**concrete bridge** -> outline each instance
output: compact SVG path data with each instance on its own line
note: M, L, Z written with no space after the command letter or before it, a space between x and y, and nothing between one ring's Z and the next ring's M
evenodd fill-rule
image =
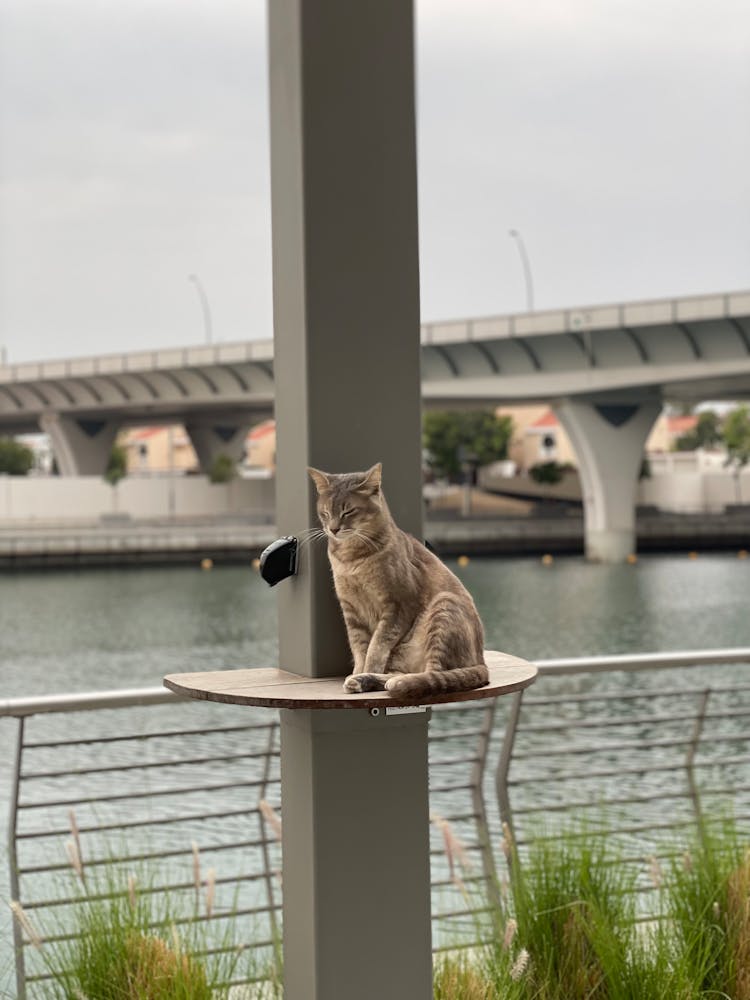
M634 545L633 495L645 439L665 400L680 402L750 397L750 291L423 324L421 331L422 392L425 405L462 407L517 402L550 402L576 448L584 489L587 552L592 559L622 559ZM240 458L248 427L274 411L273 340L263 340L16 364L0 367L0 435L42 430L49 434L63 475L101 474L120 426L178 422L185 426L204 470L220 451ZM380 346L374 340L367 350L376 356Z

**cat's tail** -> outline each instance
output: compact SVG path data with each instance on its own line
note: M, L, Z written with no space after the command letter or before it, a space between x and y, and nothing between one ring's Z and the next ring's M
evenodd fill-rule
M489 682L489 670L483 662L472 666L452 669L430 669L416 673L397 674L386 682L385 687L393 698L415 699L432 695L470 690L482 687Z

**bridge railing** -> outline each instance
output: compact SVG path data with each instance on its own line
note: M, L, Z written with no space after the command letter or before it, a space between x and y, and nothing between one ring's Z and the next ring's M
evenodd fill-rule
M10 772L9 873L11 898L21 904L30 924L14 923L18 998L41 996L51 974L46 952L75 936L75 913L83 900L132 890L177 900L176 923L199 924L205 929L205 952L242 951L253 960L236 964L232 981L238 984L260 977L273 961L280 938L281 872L279 828L283 818L278 767L278 723L265 712L185 701L160 688L0 700L0 716L15 722L15 751ZM731 804L736 822L750 822L750 649L540 661L540 679L529 691L492 705L445 706L434 711L430 737L434 941L437 949L475 943L492 935L508 881L502 848L511 832L521 852L539 836L555 837L573 818L618 839L627 860L641 870L644 914L651 907L647 858L669 853L677 837L702 816ZM39 951L31 927L45 940Z

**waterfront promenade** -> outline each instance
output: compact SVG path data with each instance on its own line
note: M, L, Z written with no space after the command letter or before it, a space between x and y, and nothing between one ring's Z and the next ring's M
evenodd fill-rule
M214 562L241 563L254 559L278 534L271 515L250 517L237 514L209 518L140 520L118 517L64 524L19 522L10 527L0 527L0 570L108 565L135 565ZM583 514L574 507L563 507L558 511L541 515L475 516L463 517L456 511L436 511L426 517L425 536L440 555L495 555L582 554L584 546ZM678 515L643 511L637 516L637 545L640 552L721 549L750 549L750 506L725 514Z

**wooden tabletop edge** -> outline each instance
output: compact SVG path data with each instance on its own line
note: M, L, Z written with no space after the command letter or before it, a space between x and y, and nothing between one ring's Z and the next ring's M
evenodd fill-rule
M481 687L457 692L439 692L421 699L396 699L383 690L363 693L350 693L342 690L344 676L312 677L292 675L277 668L241 668L234 670L198 672L166 675L163 681L164 686L182 696L228 704L276 708L305 709L364 709L378 707L427 707L434 705L482 700L516 692L530 685L536 679L537 669L533 664L508 654L494 654L508 657L509 662L490 664L491 673L511 672L507 680L492 677L489 683ZM305 692L305 688L319 688L316 694ZM249 675L240 682L236 674ZM256 682L252 683L253 673L258 677ZM511 676L518 670L522 676ZM231 683L234 674L237 684ZM258 676L262 670L264 677Z

